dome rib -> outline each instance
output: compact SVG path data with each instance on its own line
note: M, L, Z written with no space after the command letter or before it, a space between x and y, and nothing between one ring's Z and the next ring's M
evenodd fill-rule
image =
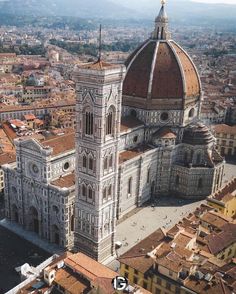
M151 98L152 92L153 79L155 67L156 63L157 53L159 49L159 42L156 42L155 52L153 56L153 60L152 65L150 76L149 82L148 93L148 98Z
M127 71L123 87L123 105L138 108L150 110L184 110L189 105L196 103L201 98L201 86L199 77L196 68L191 59L183 49L173 41L161 40L154 40L150 39L140 46L128 59L126 63L127 67Z
M191 58L185 50L179 46L176 42L172 41L171 42L171 43L179 59L184 71L185 80L186 96L190 97L201 94L201 84L197 69Z

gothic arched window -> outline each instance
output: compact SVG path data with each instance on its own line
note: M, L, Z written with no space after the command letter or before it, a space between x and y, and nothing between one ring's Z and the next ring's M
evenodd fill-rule
M70 228L73 233L74 229L74 215L71 216L70 224Z
M128 181L128 194L131 194L132 192L132 177L130 177Z
M180 182L180 178L179 175L177 175L175 180L175 184L178 188Z
M194 113L195 111L193 107L189 112L189 116L188 114L189 118L190 118L194 116Z
M91 199L93 198L93 191L91 187L89 187L88 190L88 198Z
M103 190L103 200L105 200L107 196L106 189L105 187Z
M201 163L201 154L199 152L197 155L196 163L199 164Z
M113 155L111 155L109 159L109 167L112 168L113 162Z
M188 161L188 153L189 152L185 151L184 156L184 162L187 163Z
M93 170L94 165L94 161L92 157L90 157L89 160L89 170Z
M147 183L150 183L150 169L149 167L147 174Z
M83 168L87 168L87 158L84 154L83 159Z
M111 198L112 194L112 185L110 185L108 189L108 198Z
M106 118L106 135L113 135L114 131L114 123L113 125L114 117L114 109L111 107L108 112L108 114Z
M108 159L109 158L105 157L104 162L104 170L107 170L108 166Z
M84 183L82 186L82 196L85 197L87 196L87 189Z
M198 181L198 189L201 189L203 186L203 181L201 177Z
M93 135L94 129L94 117L92 112L88 111L87 110L84 114L84 133L87 135Z

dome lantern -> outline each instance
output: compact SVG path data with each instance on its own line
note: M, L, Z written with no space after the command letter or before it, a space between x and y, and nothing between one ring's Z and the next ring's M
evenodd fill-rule
M168 31L168 17L165 8L165 0L161 0L161 3L162 5L159 13L155 20L155 28L153 34L153 39L161 40L165 40L170 39L170 34Z

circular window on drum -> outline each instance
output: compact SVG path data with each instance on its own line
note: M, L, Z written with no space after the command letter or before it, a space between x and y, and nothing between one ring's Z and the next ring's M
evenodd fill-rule
M162 112L160 117L161 121L165 122L168 121L169 117L169 114L167 112L163 112L163 114Z
M63 168L65 171L69 169L70 165L69 162L66 162L63 167Z

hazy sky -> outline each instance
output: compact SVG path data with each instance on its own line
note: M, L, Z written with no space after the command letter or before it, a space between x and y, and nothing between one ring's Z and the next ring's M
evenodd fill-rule
M225 3L232 4L236 4L236 0L195 0L193 1L198 2L213 3L220 3L227 4Z

